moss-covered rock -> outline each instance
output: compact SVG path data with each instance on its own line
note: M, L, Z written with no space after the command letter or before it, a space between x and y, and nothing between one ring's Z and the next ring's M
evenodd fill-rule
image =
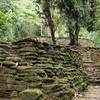
M35 89L27 89L21 92L20 95L20 100L41 100L41 97L43 94L42 90L41 90L37 88Z
M13 98L19 97L18 96L18 92L16 91L14 91L12 92L10 97Z
M14 66L16 64L12 61L3 61L2 64L2 66L9 66L7 67L11 66Z

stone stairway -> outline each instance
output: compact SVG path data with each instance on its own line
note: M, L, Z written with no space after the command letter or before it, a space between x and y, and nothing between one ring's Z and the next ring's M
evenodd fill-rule
M99 86L100 82L100 49L98 48L79 48L77 49L80 54L81 54L84 68L85 72L86 72L89 83L92 83L97 85L98 84Z
M90 63L84 63L84 67L87 74L89 83L98 84L100 84L100 64Z
M75 94L75 98L74 96L73 100L100 100L100 64L95 64L92 62L90 63L89 61L88 63L84 63L84 68L86 72L88 77L89 85L86 91L83 91L85 92Z
M81 93L76 93L74 98L72 99L75 100L100 100L100 49L91 49L93 50L88 51L90 50L86 50L82 51L82 56L84 69L88 77L89 87L88 85L87 90Z
M73 100L100 100L100 86L99 85L95 86L91 85L89 86L88 87L88 88L85 92L80 94L73 98Z

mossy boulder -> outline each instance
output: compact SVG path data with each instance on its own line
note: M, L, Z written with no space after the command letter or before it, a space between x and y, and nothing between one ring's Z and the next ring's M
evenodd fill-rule
M20 99L21 100L41 100L41 97L43 94L42 90L41 90L37 88L33 89L27 89L21 92L19 97Z
M11 61L3 61L2 64L2 66L8 66L8 67L16 65L15 62Z
M12 91L11 96L9 97L14 98L18 97L18 92L16 91Z

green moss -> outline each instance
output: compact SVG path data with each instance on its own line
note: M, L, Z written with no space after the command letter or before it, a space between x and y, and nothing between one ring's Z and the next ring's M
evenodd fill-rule
M6 85L1 85L3 91L0 91L1 92L2 92L1 95L8 93L6 89L8 88L6 88L8 85L4 83L9 83L11 87L14 90L10 91L9 92L9 93L12 98L12 100L14 99L17 100L35 100L40 96L41 98L37 99L40 100L44 100L43 97L46 100L71 100L71 99L73 92L69 90L75 90L79 91L85 89L87 85L86 75L83 70L82 68L82 64L80 62L79 55L75 52L73 52L70 48L56 47L50 45L47 49L45 45L36 41L34 41L34 44L31 40L27 40L27 38L24 42L24 40L17 43L15 43L17 44L12 46L15 48L10 51L9 50L9 54L4 50L0 50L0 57L3 58L0 62L2 66L0 67L1 71L0 72L2 73L5 80L3 82L1 77L0 83ZM15 67L17 61L18 63L17 67L16 65ZM18 93L18 92L20 92L20 97ZM50 49L53 48L52 50Z
M0 56L0 57L4 58L8 56L8 54L3 53L5 54L1 53Z
M38 52L38 54L46 54L47 52L45 50L39 49Z
M12 77L7 77L7 78L6 82L10 84L14 84L15 83L15 79Z
M21 100L40 100L42 94L43 94L42 90L41 90L37 88L33 89L27 89L21 92L20 95Z
M0 50L0 54L7 54L9 53L4 50Z
M17 97L15 98L11 98L11 100L21 100L21 99Z
M18 92L16 91L14 91L12 92L10 97L13 98L18 97Z
M42 83L47 84L47 85L50 84L54 84L55 82L56 81L52 78L44 78L46 79L41 79Z
M3 61L2 64L4 66L9 66L7 67L11 66L14 66L16 64L12 61Z
M18 51L21 52L32 52L36 51L36 49L32 47L26 47L22 48Z
M34 94L35 93L40 95L43 94L42 90L41 90L37 88L33 89L27 89L21 92L21 94L26 93L30 93Z
M54 68L53 65L48 63L44 64L43 63L41 64L42 63L34 65L38 68L49 68L47 69L51 68ZM40 62L41 62L41 61L40 60Z
M20 55L23 56L31 56L31 55L35 56L39 55L35 52L21 52Z
M12 70L8 73L11 74L16 75L17 74L17 70L15 69Z
M62 100L72 100L73 96L73 93L71 91L67 90L59 92L58 92L54 94L55 96Z
M25 76L23 80L27 82L38 82L40 80L38 76Z
M27 89L27 84L19 84L15 85L13 89L19 92L23 91L23 90ZM20 82L20 81L19 80L19 82Z

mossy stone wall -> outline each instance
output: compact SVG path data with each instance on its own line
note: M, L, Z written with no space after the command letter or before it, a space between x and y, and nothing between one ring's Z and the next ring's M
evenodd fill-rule
M84 90L87 85L86 75L84 72L81 59L79 54L71 48L69 47L63 47L56 45L52 45L45 43L41 43L35 40L29 39L25 39L12 43L11 45L9 44L0 44L0 98L6 98L9 100L71 100L73 96L74 92Z

